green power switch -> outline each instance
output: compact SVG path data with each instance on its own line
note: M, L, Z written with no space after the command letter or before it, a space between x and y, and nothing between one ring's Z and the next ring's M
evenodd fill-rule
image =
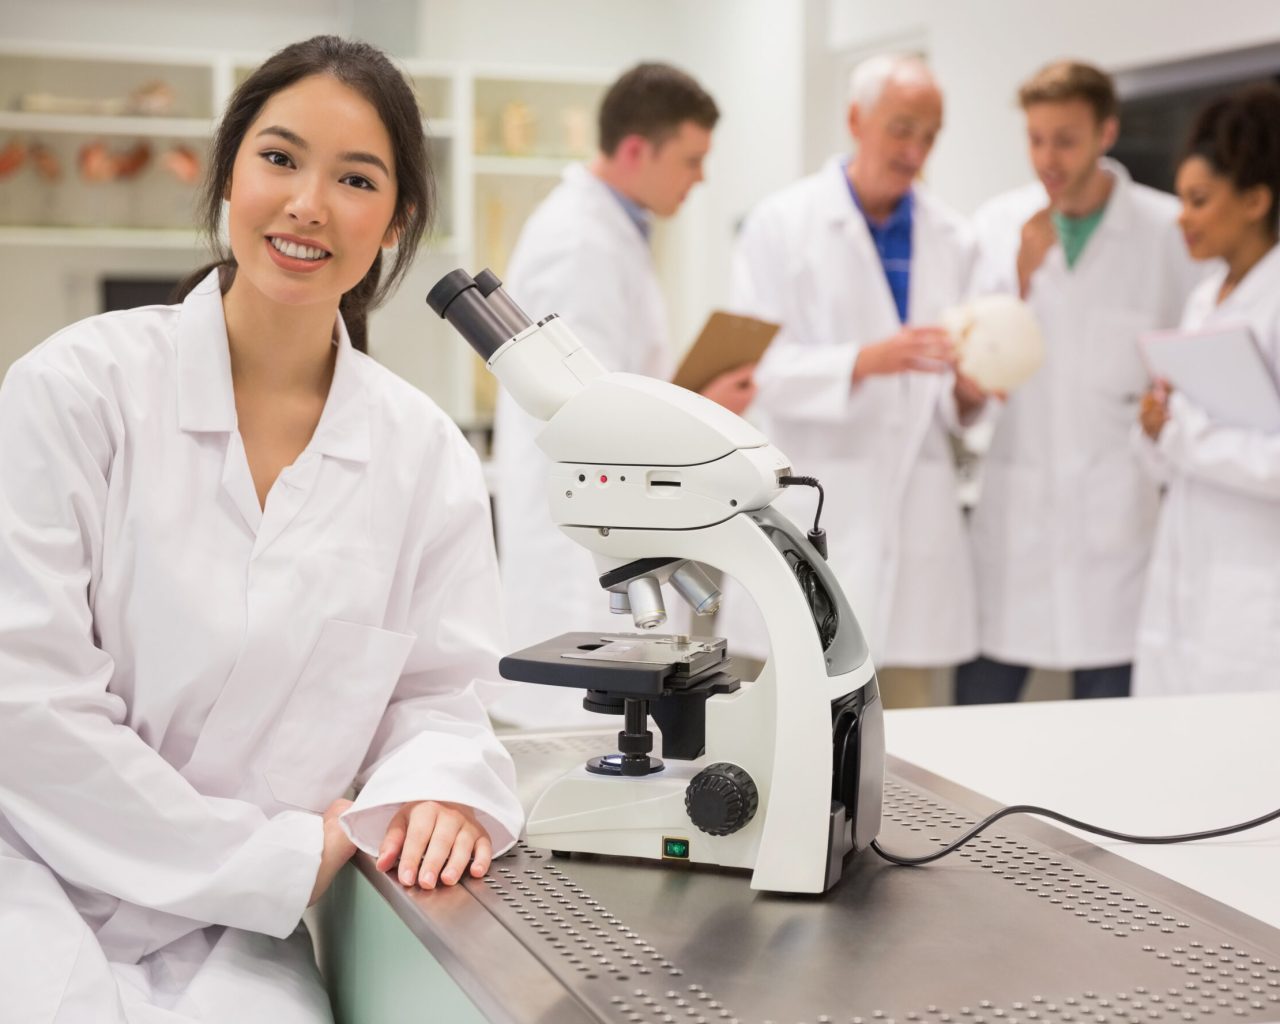
M690 844L688 840L681 838L663 837L663 859L684 860L689 860Z

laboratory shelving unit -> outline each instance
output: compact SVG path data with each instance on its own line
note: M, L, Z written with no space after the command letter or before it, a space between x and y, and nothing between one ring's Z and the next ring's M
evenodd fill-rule
M178 178L166 157L179 150L204 164L217 119L232 91L266 55L248 52L205 52L59 44L0 43L0 259L25 261L56 253L49 266L67 268L68 282L48 286L67 306L61 323L94 313L95 291L86 281L98 275L151 266L174 277L202 263L206 254L192 226L197 185ZM395 298L372 316L372 353L433 397L457 422L480 439L491 416L494 387L475 359L422 305L429 285L451 268L489 265L501 274L524 219L553 186L567 163L588 156L595 144L594 115L611 71L455 64L406 60L398 62L412 80L424 116L437 178L439 202L435 228ZM129 175L110 180L87 180L81 169L88 146L119 160L145 147L147 156ZM20 165L4 172L4 153L11 142L27 153Z

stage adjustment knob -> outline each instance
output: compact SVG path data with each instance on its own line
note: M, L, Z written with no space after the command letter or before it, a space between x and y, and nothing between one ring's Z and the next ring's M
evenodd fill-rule
M693 777L686 790L685 803L689 818L702 832L719 836L732 834L745 826L754 817L759 805L758 789L750 776L742 767L729 763L721 762L710 765Z

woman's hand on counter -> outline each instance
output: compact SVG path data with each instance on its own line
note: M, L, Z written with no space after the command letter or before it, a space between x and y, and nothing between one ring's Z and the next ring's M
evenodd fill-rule
M377 862L378 871L387 871L399 861L398 876L402 884L432 889L439 882L448 885L457 884L470 864L470 875L478 878L486 875L492 859L491 838L478 822L475 810L464 805L439 801L420 801L405 804L393 818L381 845Z

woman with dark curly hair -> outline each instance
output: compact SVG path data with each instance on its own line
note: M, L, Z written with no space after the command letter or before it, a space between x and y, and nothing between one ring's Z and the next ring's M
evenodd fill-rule
M359 847L407 885L431 888L482 875L522 825L511 762L491 732L475 681L495 678L501 638L496 562L480 465L458 430L430 400L362 354L366 313L402 276L434 211L422 118L405 77L374 47L320 36L274 54L234 93L213 144L203 217L212 235L224 216L230 248L190 282L181 304L104 314L66 328L13 365L0 390L0 951L0 1019L27 1022L316 1022L332 1020L301 916Z
M1280 435L1224 424L1160 381L1143 399L1141 418L1146 453L1167 484L1142 613L1134 681L1135 695L1280 689ZM1181 224L1190 254L1198 260L1221 259L1222 267L1190 295L1182 323L1185 329L1248 325L1275 380L1280 381L1280 112L1280 88L1264 84L1212 102L1198 116L1177 174L1177 190L1182 202Z

